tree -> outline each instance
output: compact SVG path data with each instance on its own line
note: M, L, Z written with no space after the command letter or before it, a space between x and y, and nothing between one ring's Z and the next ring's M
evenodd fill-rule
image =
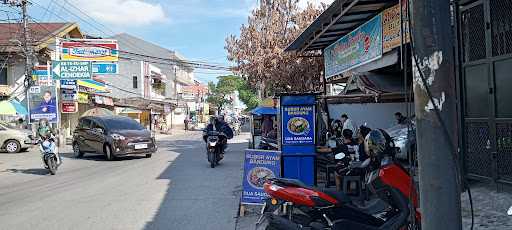
M240 100L246 105L248 109L255 108L259 103L259 101L255 94L254 90L250 88L250 87L245 80L238 76L229 75L227 76L218 76L219 81L215 84L212 82L209 83L210 94L208 98L208 102L216 106L219 111L223 109L226 104L230 104L232 101L227 97L236 91L238 91Z
M321 90L322 68L322 58L302 57L295 53L284 52L285 48L322 12L326 5L316 7L309 3L305 9L298 8L298 0L261 0L259 8L255 9L249 17L247 24L241 26L239 38L231 34L227 39L225 48L228 53L228 59L236 63L238 71L247 78L250 85L257 87L268 95L270 92L311 91Z

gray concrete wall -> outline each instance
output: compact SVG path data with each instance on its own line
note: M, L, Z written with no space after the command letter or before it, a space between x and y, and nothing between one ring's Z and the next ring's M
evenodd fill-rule
M111 93L107 95L117 98L142 97L144 88L142 72L141 61L125 60L120 60L118 65L119 71L119 75L102 75L101 79L103 79L114 86L109 88L111 88ZM133 76L137 76L138 82L138 88L133 88ZM117 89L119 88L124 90Z
M328 105L330 117L332 119L340 119L342 114L346 113L353 122L358 127L366 122L370 128L381 128L385 129L395 125L396 121L394 117L394 113L401 112L404 116L406 115L407 103L369 103L365 104L330 104ZM413 110L414 110L414 106L411 102L409 104Z

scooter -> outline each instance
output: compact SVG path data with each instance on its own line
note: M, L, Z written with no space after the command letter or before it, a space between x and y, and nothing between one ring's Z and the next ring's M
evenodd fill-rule
M221 155L224 151L226 147L226 144L222 144L222 139L226 140L226 136L224 133L216 131L209 131L207 134L206 142L207 154L208 160L210 164L210 167L213 168L217 165L218 165L221 159Z
M43 161L48 169L51 175L55 175L62 161L58 162L57 156L55 152L56 149L55 140L53 136L44 139L40 139L36 142L39 144L40 153L41 152L43 156Z
M268 222L266 229L272 230L299 229L364 230L402 229L411 227L409 218L411 201L415 211L415 222L420 223L421 216L418 210L416 190L410 182L411 178L404 168L389 155L379 160L375 159L366 161L358 167L369 167L371 172L366 175L365 185L372 195L365 205L357 205L351 197L345 193L310 187L297 180L280 178L267 181L264 185L264 190L270 197L266 202L262 210L262 215L257 225L262 226L262 222Z
M278 145L277 140L270 138L266 137L262 137L259 145L259 149L268 150L278 150Z

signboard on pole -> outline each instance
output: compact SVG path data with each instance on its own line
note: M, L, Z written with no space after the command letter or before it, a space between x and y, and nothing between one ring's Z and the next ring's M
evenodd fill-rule
M64 102L63 100L62 105L62 113L76 113L78 111L78 107L77 102L69 101Z
M281 155L279 151L272 151L253 149L246 149L245 152L243 185L243 193L241 199L241 204L263 204L268 197L268 196L263 189L263 185L266 180L271 178L280 177L280 161Z
M325 76L326 79L342 73L349 70L377 59L382 56L382 16L379 14L367 22L348 34L338 40L324 50Z
M65 60L98 61L118 61L119 55L118 44L116 40L100 39L75 39L68 41L63 41L61 44L62 53L61 51L61 60Z
M85 104L89 103L89 94L84 92L79 92L78 94L77 101L78 103Z
M38 122L41 119L47 119L51 123L58 123L58 104L56 94L56 90L55 86L34 86L29 89L28 96L29 114L29 122L30 124Z
M36 85L41 86L49 86L53 85L53 80L51 77L48 65L35 65L32 71L32 77L33 79L36 83Z
M92 79L92 65L90 61L52 61L52 73L53 79L75 80L88 79Z
M405 35L404 38L404 43L410 42L410 36L408 30L408 22L407 5L407 1L402 1L402 15L400 9L400 3L394 6L383 11L382 14L383 32L382 30L383 51L384 53L389 51L396 47L400 46L401 42L400 19L401 14L403 18L403 30Z
M118 74L118 63L116 62L94 62L92 65L92 70L95 75L116 74Z

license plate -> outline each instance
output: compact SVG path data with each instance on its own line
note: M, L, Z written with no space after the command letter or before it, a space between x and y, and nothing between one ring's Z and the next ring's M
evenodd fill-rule
M148 147L147 144L137 144L133 147L136 149L146 149Z

